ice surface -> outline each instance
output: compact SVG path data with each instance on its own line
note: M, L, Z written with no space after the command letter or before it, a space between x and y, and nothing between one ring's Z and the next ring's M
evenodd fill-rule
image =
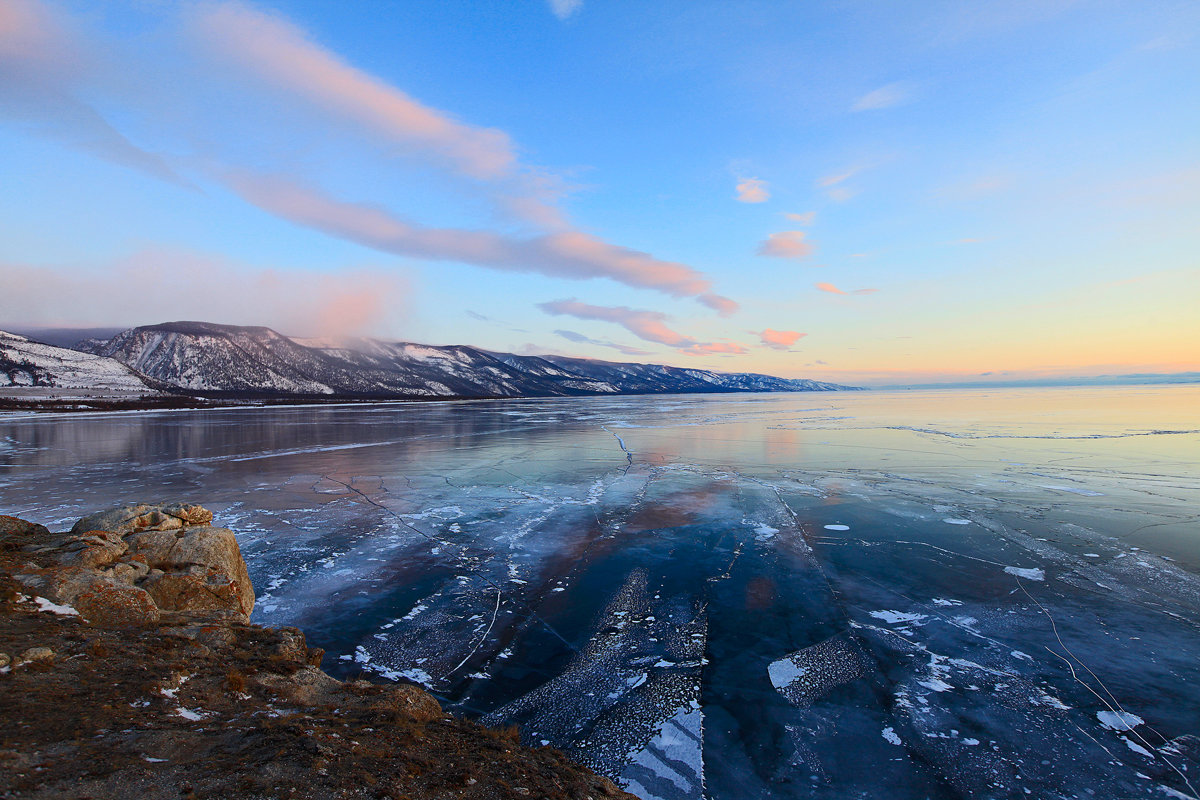
M646 798L776 798L1137 797L1196 796L1197 748L1186 746L1200 716L1200 658L1200 556L1194 538L1195 508L1200 507L1200 436L1196 431L1200 389L1167 393L870 393L811 396L645 397L259 409L0 419L0 483L6 512L64 529L83 513L151 494L203 503L237 533L258 594L255 621L303 628L334 674L426 684L455 712L496 725L517 724L528 744L556 746Z

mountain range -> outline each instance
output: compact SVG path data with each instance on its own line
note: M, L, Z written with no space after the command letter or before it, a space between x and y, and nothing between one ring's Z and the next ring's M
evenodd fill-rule
M728 373L650 364L620 363L559 356L534 356L495 352L471 346L437 346L363 338L337 340L291 338L265 327L234 326L202 322L172 322L123 330L110 338L89 338L74 345L74 349L55 347L12 334L0 333L0 386L85 386L89 380L102 381L102 388L166 390L184 394L372 398L456 398L724 392L782 392L843 390L855 388L805 379L789 379L751 373ZM61 342L63 331L54 332Z

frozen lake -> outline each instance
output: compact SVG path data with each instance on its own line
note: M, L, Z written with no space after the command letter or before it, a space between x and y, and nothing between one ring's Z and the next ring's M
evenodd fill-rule
M519 724L527 743L557 746L645 798L1195 797L1200 781L1200 386L605 398L0 417L0 511L63 529L83 514L128 501L178 499L201 503L238 534L258 596L256 622L300 626L326 651L327 671L422 682L455 711L498 725Z

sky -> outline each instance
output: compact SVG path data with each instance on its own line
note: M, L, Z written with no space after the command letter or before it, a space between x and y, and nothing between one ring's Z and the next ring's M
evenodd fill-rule
M514 0L502 3L431 0L220 2L0 0L0 328L130 326L184 319L272 327L290 336L381 338L822 379L862 385L1200 371L1200 3L1034 0L810 3L781 0Z

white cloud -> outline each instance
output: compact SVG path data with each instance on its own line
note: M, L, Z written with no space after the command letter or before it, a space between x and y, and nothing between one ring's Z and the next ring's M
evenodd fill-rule
M580 11L583 5L583 0L548 0L548 4L553 14L560 20L565 20L571 17Z
M868 93L857 100L852 107L853 111L877 110L895 107L906 104L913 99L915 92L915 86L908 82L897 82L883 86Z

